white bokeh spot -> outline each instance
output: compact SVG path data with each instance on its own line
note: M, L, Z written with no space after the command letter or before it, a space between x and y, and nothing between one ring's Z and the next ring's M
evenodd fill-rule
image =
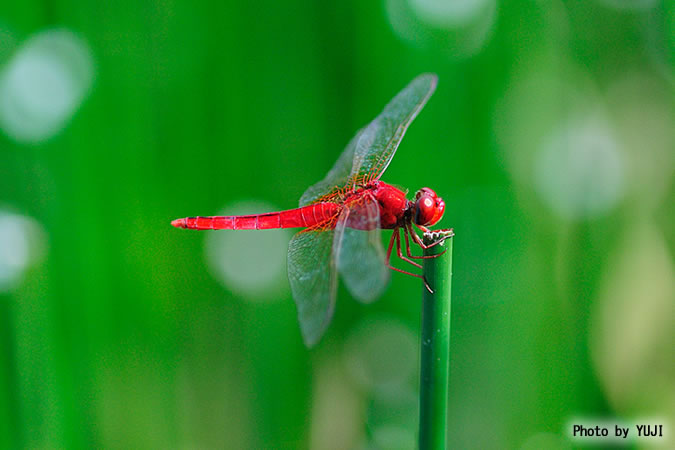
M224 286L235 293L253 301L268 301L281 300L287 296L289 289L286 275L287 247L293 231L284 229L272 229L270 230L224 230L207 232L205 243L205 253L208 266L213 276ZM255 201L249 201L233 204L224 209L223 215L233 215L263 213L280 210L272 205Z
M26 269L43 258L45 250L45 233L41 226L31 218L13 213L0 208L0 292L6 292L16 287L22 279Z
M48 30L35 35L26 41L15 53L0 74L0 127L10 137L20 142L40 142L50 138L63 129L80 105L91 86L93 78L93 60L90 50L83 40L67 30Z
M440 27L449 27L458 26L473 20L490 6L490 4L495 4L494 0L408 0L412 10L416 13L419 18L427 23Z
M418 346L417 339L409 328L398 320L383 318L367 319L353 330L346 341L344 356L345 365L350 378L363 388L386 392L404 385L413 377L417 369L418 359Z
M534 177L535 189L545 203L556 213L563 218L572 220L595 217L603 214L615 207L622 196L624 189L624 171L622 158L612 131L604 121L591 117L576 117L570 122L562 125L547 137L535 156L534 167Z
M457 0L453 1L437 0L384 0L387 18L394 32L401 40L415 47L437 49L451 57L464 58L477 54L484 46L492 34L496 20L497 0Z

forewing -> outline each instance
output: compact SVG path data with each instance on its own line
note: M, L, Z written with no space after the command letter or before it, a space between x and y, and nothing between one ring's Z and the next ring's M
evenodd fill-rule
M309 187L300 198L300 206L304 206L336 193L342 189L379 178L386 169L394 155L409 125L423 107L434 91L437 83L437 76L433 74L422 74L415 79L385 106L384 110L366 127L360 130L352 139L324 179Z
M293 296L297 306L299 322L304 342L309 347L315 345L323 334L330 322L334 311L337 283L337 269L332 249L334 240L339 239L341 231L330 229L310 230L300 232L294 235L289 244L288 259L288 275Z
M323 197L330 194L340 188L344 187L348 182L352 173L355 150L358 142L365 130L366 129L362 129L354 136L329 172L324 179L311 186L304 192L299 201L301 207L314 202Z
M389 271L384 264L385 254L380 237L379 208L375 199L367 192L363 198L345 207L337 222L336 229L345 228L341 236L336 236L333 248L337 250L338 269L343 280L353 297L362 302L368 303L373 301L379 297L385 289L389 279Z
M379 178L386 169L394 155L409 125L418 114L434 91L437 83L437 76L433 74L422 74L416 78L387 104L384 109L361 133L354 151L354 161L352 169L352 179L368 182Z

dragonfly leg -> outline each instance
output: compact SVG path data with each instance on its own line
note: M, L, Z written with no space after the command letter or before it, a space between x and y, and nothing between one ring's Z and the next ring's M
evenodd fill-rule
M385 264L389 269L408 275L418 278L422 279L425 287L429 292L433 294L434 292L429 285L426 279L423 275L411 273L395 267L391 265L390 260L392 250L396 239L398 235L398 229L395 229L390 240L385 260ZM398 252L400 252L400 242L398 248ZM412 261L408 261L414 264Z
M413 239L421 248L426 249L431 248L435 246L444 241L444 239L439 240L430 245L426 245L419 236L415 233L410 224L406 224L406 226ZM436 255L432 256L435 257L442 255L447 249ZM424 231L430 231L425 228Z
M408 257L414 259L430 259L435 258L443 254L444 252L434 255L423 255L419 256L413 255L411 251L408 233L414 234L416 238L417 236L412 229L412 227L409 231L408 226L404 226L404 235L406 246L406 252Z
M395 236L396 244L397 255L400 259L409 263L415 266L416 267L421 269L422 267L421 265L405 257L402 253L400 236L398 228L397 228L395 232ZM405 230L404 233L405 235Z
M385 261L386 266L390 268L391 268L390 262L390 258L394 243L395 235L397 231L397 229L395 229L390 240L387 251Z

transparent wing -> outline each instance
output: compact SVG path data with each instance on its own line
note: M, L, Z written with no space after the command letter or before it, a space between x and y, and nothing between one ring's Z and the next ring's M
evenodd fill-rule
M358 132L352 139L325 178L307 189L300 199L300 206L306 205L337 192L341 189L379 178L386 169L394 155L409 125L423 107L434 91L437 83L437 76L433 74L422 74L416 78L402 91L387 104L384 109L369 125Z
M334 311L337 283L337 269L332 247L335 240L339 240L343 229L337 229L307 230L294 235L289 244L288 259L288 275L293 296L297 306L299 322L304 342L309 347L315 345L323 334L331 320Z
M304 192L299 201L301 207L314 202L323 197L330 194L347 185L352 171L355 151L357 144L365 129L361 129L351 140L334 165L323 180L311 186Z
M356 183L378 179L386 169L394 155L407 129L434 91L437 83L437 76L433 74L422 74L416 78L387 104L382 112L362 131L355 148L351 177Z
M374 197L367 192L363 198L347 206L341 214L336 225L336 229L343 228L343 232L335 237L334 250L337 249L338 270L351 294L359 301L367 303L372 302L380 296L386 287L389 279L389 271L384 264L385 254L380 237L379 207Z

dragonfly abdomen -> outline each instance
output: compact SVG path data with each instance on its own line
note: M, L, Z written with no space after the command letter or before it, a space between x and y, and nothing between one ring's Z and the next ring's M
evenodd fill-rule
M218 230L222 229L237 230L243 229L250 230L309 227L325 222L335 216L340 207L337 203L321 202L299 208L277 212L261 214L233 216L206 216L190 217L174 220L171 225L181 228L201 230Z

